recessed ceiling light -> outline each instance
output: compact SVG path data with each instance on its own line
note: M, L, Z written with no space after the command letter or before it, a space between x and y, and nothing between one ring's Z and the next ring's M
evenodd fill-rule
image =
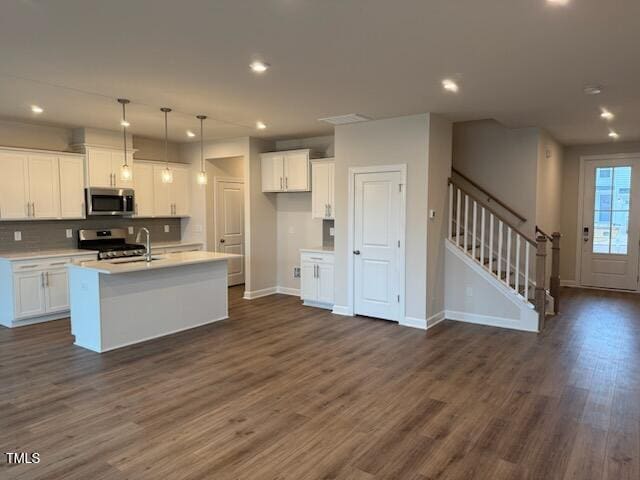
M442 81L442 85L445 90L450 92L457 93L459 89L459 88L456 82L450 79L445 79Z
M613 130L610 130L608 136L613 139L617 139L619 138L619 134Z
M37 105L32 105L31 107L31 111L36 114L40 114L44 112L43 108Z
M260 130L263 130L267 128L267 126L264 122L260 121L259 121L257 122L256 123L256 128Z
M255 73L263 73L267 71L267 70L270 66L269 64L261 61L255 61L250 64L250 66L251 70Z
M602 93L602 87L597 85L587 85L589 86L585 86L583 90L586 95L598 95Z
M187 136L190 137L195 137L196 135L193 131L189 130L187 130L186 133Z
M550 5L564 6L568 5L570 2L570 0L547 0L547 3L552 4Z
M120 125L124 127L129 127L131 123L126 120L121 120Z
M600 117L608 121L613 120L613 119L615 116L613 113L608 110L602 107Z

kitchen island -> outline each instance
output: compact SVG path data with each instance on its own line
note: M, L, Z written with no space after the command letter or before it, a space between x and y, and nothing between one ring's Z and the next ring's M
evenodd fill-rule
M68 264L71 313L71 328L76 345L100 353L228 318L227 261L237 255L197 251L154 256L152 261L148 262L141 258L117 260L89 261Z

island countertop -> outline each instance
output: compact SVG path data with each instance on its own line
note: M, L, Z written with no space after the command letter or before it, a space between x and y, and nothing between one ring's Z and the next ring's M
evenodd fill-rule
M76 268L90 270L104 274L120 274L168 268L173 268L188 265L215 262L226 261L230 259L240 257L240 255L214 252L200 251L172 253L153 256L154 260L149 262L139 259L140 261L131 262L131 258L126 259L95 261L84 261L67 264L67 268Z

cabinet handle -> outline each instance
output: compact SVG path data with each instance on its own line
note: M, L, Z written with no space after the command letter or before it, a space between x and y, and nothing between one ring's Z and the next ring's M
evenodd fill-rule
M64 265L68 263L69 262L64 261L63 262L59 262L51 263L50 266L55 266Z
M49 272L45 272L46 283L46 287L49 287Z
M324 258L316 257L309 257L311 260L322 261L323 259Z
M289 189L288 188L288 177L285 177L285 190Z
M41 285L43 289L45 288L45 284L44 273L45 272L41 273Z
M283 190L284 189L283 184L283 179L284 178L280 177L280 190Z
M314 278L317 278L317 265L314 265Z
M35 202L32 202L32 216L34 217L36 216L35 211Z
M135 208L135 214L137 217L138 213L138 204L136 201Z
M316 265L317 271L317 277L315 278L320 278L320 272L319 265Z
M26 216L29 217L30 217L30 206L28 202L26 204Z
M332 216L332 206L330 203L328 206L329 213L328 217L331 218Z

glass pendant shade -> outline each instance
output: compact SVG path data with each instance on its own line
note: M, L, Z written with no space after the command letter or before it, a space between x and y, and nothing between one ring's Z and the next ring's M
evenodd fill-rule
M207 177L207 173L203 171L200 171L197 176L197 183L200 185L206 185L208 181Z
M121 98L116 100L122 105L122 117L121 124L123 128L123 150L124 162L120 169L120 179L125 182L131 181L132 177L132 170L128 164L127 145L127 139L126 128L130 125L126 118L126 105L131 102L127 99L123 99Z
M168 184L173 182L173 173L171 169L167 166L166 168L162 170L161 178L163 183L167 183Z
M131 167L126 163L121 166L120 172L120 176L121 180L126 181L130 181L132 177Z

